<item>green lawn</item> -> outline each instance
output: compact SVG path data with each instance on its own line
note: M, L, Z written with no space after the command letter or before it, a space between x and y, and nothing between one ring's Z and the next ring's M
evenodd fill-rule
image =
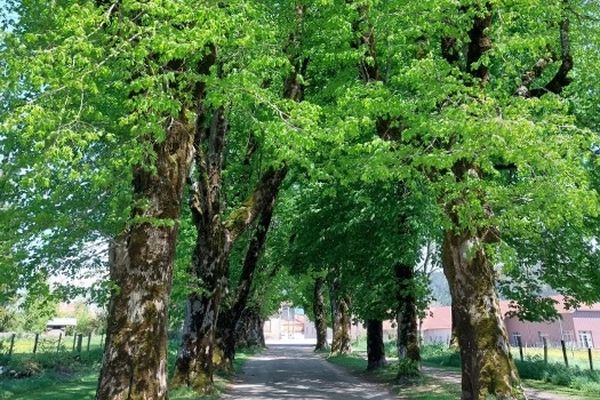
M93 400L95 395L98 376L98 368L83 370L68 376L55 373L46 373L37 377L22 379L4 381L0 381L2 385L2 389L0 389L0 399L5 400ZM211 396L198 396L194 391L185 388L172 391L169 397L173 400L208 400L217 399L219 395ZM222 379L217 379L217 394L224 386Z
M389 365L382 369L372 372L366 372L367 361L362 353L355 353L350 355L329 357L328 361L341 366L347 369L353 374L361 378L386 384L391 384L401 399L430 400L452 400L460 398L460 385L446 382L440 380L430 376L420 376L398 383L396 379L397 369L393 360ZM589 393L583 391L536 380L524 380L523 383L525 387L564 395L574 399L583 400L587 400L598 399L597 394ZM442 367L452 371L459 372L458 368L452 367ZM437 364L436 368L441 368Z
M19 379L0 379L0 400L94 400L99 370L99 354L98 350L93 359L85 360L91 365L79 364L72 368L64 367L60 365L45 369L44 371L32 377ZM171 400L210 400L217 399L226 386L228 376L217 376L215 379L216 395L199 396L194 392L186 388L173 390L169 396ZM239 352L234 363L235 371L239 370L245 361L256 352L256 348L245 351ZM170 353L171 364L174 359L173 352ZM38 360L49 355L39 355Z
M34 377L19 379L6 379L0 380L0 399L5 400L44 400L48 399L57 400L73 400L78 399L85 400L94 398L97 383L98 371L97 367L89 367L73 373L46 372Z
M385 384L392 384L400 399L431 400L454 400L460 397L460 391L459 386L442 382L427 376L420 376L409 379L400 384L396 381L397 369L396 365L392 362L384 368L370 372L366 371L367 362L360 352L345 356L333 356L328 358L328 361L348 369L352 374L364 379Z
M48 353L65 352L69 352L73 350L73 344L77 340L72 336L64 336L60 338L60 347L58 336L50 335L40 335L38 342L37 353ZM35 336L31 335L21 337L17 337L14 342L13 347L13 354L31 354L35 346ZM92 350L101 348L102 343L104 339L104 335L93 335L90 339L90 349ZM10 338L4 338L0 340L0 354L6 354L9 352L10 342ZM82 336L82 351L87 351L88 335Z
M587 349L567 349L567 358L570 366L578 366L583 369L589 369L589 361ZM548 348L548 362L553 363L558 363L563 364L564 360L561 348ZM525 348L524 346L523 351L524 359L531 358L536 358L543 359L544 354L543 352L543 348L531 347ZM592 361L600 368L600 349L592 349ZM516 360L520 359L519 348L511 348L513 358Z

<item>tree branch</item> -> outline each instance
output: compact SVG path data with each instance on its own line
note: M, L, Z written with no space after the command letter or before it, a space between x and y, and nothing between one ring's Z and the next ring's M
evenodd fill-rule
M254 274L256 270L260 256L264 247L271 222L272 217L277 195L281 186L281 181L280 181L271 200L265 207L261 214L245 256L243 267L237 288L237 292L234 303L231 308L232 315L235 321L239 320L244 309L246 307L250 292Z
M561 64L555 75L544 87L530 90L531 97L539 97L546 93L551 92L556 94L560 94L564 88L568 86L573 81L568 75L573 68L573 59L570 47L570 22L569 18L565 17L560 24L561 59Z
M279 187L287 174L288 168L285 166L278 169L270 168L263 174L255 190L243 204L237 210L233 211L224 223L224 226L227 231L229 238L232 242L240 235L273 200L277 192Z
M537 61L532 68L532 69L523 74L521 79L521 83L515 91L514 95L521 97L531 97L531 93L530 86L536 79L540 77L547 66L553 61L552 57L548 56L544 56Z
M482 15L478 15L475 17L473 25L471 29L468 33L470 40L467 51L466 60L466 70L473 76L480 79L485 83L489 78L489 70L487 66L480 63L483 54L492 47L491 40L486 31L490 27L492 19L492 7L490 2L486 2ZM477 63L480 64L476 68L472 65Z

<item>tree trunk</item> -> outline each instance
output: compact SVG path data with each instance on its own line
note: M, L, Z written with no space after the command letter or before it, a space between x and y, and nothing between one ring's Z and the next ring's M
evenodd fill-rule
M214 366L220 370L231 371L233 367L233 361L235 357L236 347L235 333L237 324L239 321L239 317L235 319L233 308L223 310L219 315L217 326L217 330L216 345L220 360L219 364Z
M351 318L349 306L350 301L347 296L342 296L336 299L336 306L334 314L334 331L331 351L335 354L348 354L352 351L351 344L351 337L350 333L351 325Z
M219 319L221 303L228 285L228 260L233 242L260 213L273 207L276 195L287 173L287 167L276 169L269 169L264 173L255 190L246 202L231 215L224 224L220 222L219 197L213 192L221 190L220 181L215 180L210 190L206 189L198 195L192 207L198 234L196 246L192 262L192 276L197 277L202 284L201 292L192 293L188 298L186 304L186 314L181 347L176 364L176 371L173 381L173 386L186 385L201 393L211 392L213 388L213 376L215 365L222 365L223 352L217 351L216 336L217 324ZM208 193L212 193L213 199L209 199ZM219 169L213 165L212 170Z
M96 398L102 400L167 399L167 311L171 285L182 193L192 153L192 130L182 113L179 119L171 121L165 142L154 144L155 158L153 162L154 172L146 165L134 168L133 181L135 204L148 204L148 207L135 207L129 229L126 233L126 255L111 266L111 278L118 287L113 294L108 319L107 338Z
M323 293L325 282L324 278L320 277L315 278L313 305L313 310L315 318L315 324L317 340L315 351L321 351L328 350L327 333L327 326Z
M367 330L367 349L368 363L367 370L373 370L384 367L386 365L385 352L383 337L383 322L380 320L366 320Z
M395 272L397 284L397 348L399 360L410 360L414 362L415 368L419 369L419 364L421 360L420 353L417 318L416 299L414 281L414 267L398 263L395 267Z
M264 321L256 307L245 308L236 326L235 337L236 345L238 348L259 347L265 347L265 341L263 327Z
M495 273L485 251L483 235L476 235L467 231L458 233L447 231L444 236L442 254L444 271L449 283L452 299L452 311L455 329L460 347L462 366L462 400L484 399L493 396L499 399L522 399L523 397L519 379L511 356L507 334L503 322L495 286Z
M226 286L226 269L231 243L227 238L224 229L219 225L214 225L209 227L211 231L198 232L199 236L194 253L192 264L194 269L193 276L197 276L202 283L202 291L193 293L188 298L186 302L185 319L181 346L176 363L176 370L173 382L175 386L185 384L198 392L205 393L213 390L213 380L214 364L220 364L220 359L213 360L215 345L215 333L220 305Z

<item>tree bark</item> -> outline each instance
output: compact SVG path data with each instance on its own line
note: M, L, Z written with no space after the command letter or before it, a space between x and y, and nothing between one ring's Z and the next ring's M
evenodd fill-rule
M421 360L420 353L417 318L416 298L414 284L414 267L398 263L395 267L395 272L397 283L397 350L399 360L410 360L414 362L417 369Z
M350 301L347 295L342 295L336 299L334 314L334 331L331 352L334 354L348 354L352 351L350 330L351 328Z
M265 341L263 327L264 321L259 312L258 308L254 307L249 307L244 310L237 324L235 334L236 348L261 347L265 347Z
M483 247L484 239L483 235L461 232L447 231L444 236L442 254L444 271L448 280L453 301L452 308L455 329L459 342L462 364L462 400L484 399L493 396L500 399L522 399L523 397L519 379L511 355L506 331L503 322L495 286L495 272Z
M193 293L187 298L181 348L176 363L176 372L172 383L176 386L184 384L199 392L210 392L213 388L214 361L219 362L218 360L213 360L215 336L215 332L219 309L226 283L224 279L227 260L231 247L231 242L227 239L225 231L221 225L214 225L202 235L199 231L198 241L194 252L192 264L194 269L193 274L201 280L203 291Z
M373 370L381 368L386 365L385 351L383 337L383 322L380 320L366 320L367 330L367 351L368 363L367 370Z
M227 288L228 270L228 258L234 241L256 218L265 208L272 207L278 190L287 173L287 167L276 169L270 169L264 173L255 190L248 200L229 217L224 223L220 223L220 200L218 195L213 193L221 191L221 181L216 179L209 185L210 189L200 188L192 205L192 210L198 233L197 241L192 263L192 276L197 277L202 284L202 291L193 293L188 296L181 348L176 363L176 371L173 381L174 386L186 385L201 393L211 392L213 388L213 376L215 365L222 364L222 352L216 352L216 333L222 299ZM203 182L207 182L209 176L215 176L217 172L204 174ZM214 169L221 168L215 164Z
M327 340L327 326L323 291L324 289L325 281L323 277L317 277L315 281L313 297L313 310L315 318L315 324L317 340L314 352L315 351L324 351L330 349Z
M170 121L165 141L154 144L155 159L152 164L156 171L151 171L148 165L134 167L133 190L135 199L149 206L137 207L133 210L130 227L126 234L126 251L116 251L124 256L113 258L114 263L111 267L111 278L119 288L113 293L108 319L107 338L96 398L102 400L167 399L167 310L171 285L182 193L192 153L193 128L185 119L183 109L178 120Z

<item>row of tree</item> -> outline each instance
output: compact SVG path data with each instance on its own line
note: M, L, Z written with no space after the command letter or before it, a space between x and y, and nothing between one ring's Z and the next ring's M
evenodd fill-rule
M6 291L32 287L37 276L55 273L67 275L95 274L99 253L108 252L109 274L93 292L110 296L106 346L97 399L166 399L168 322L183 321L183 335L172 384L211 391L215 367L230 367L237 344L260 335L261 320L284 297L295 297L314 313L321 348L326 328L324 286L329 292L335 352L349 351L348 327L353 316L365 321L369 335L369 367L384 364L381 320L397 318L399 359L418 367L417 314L427 300L427 275L433 258L439 259L450 287L455 337L461 350L463 399L523 397L498 304L498 287L520 303L516 311L529 318L549 317L552 305L535 295L547 283L574 302L597 300L600 276L596 267L597 169L593 141L600 128L598 117L600 62L599 5L586 0L424 0L419 2L363 0L206 1L62 0L48 4L33 0L6 2L0 48L1 253L2 274L10 278Z

